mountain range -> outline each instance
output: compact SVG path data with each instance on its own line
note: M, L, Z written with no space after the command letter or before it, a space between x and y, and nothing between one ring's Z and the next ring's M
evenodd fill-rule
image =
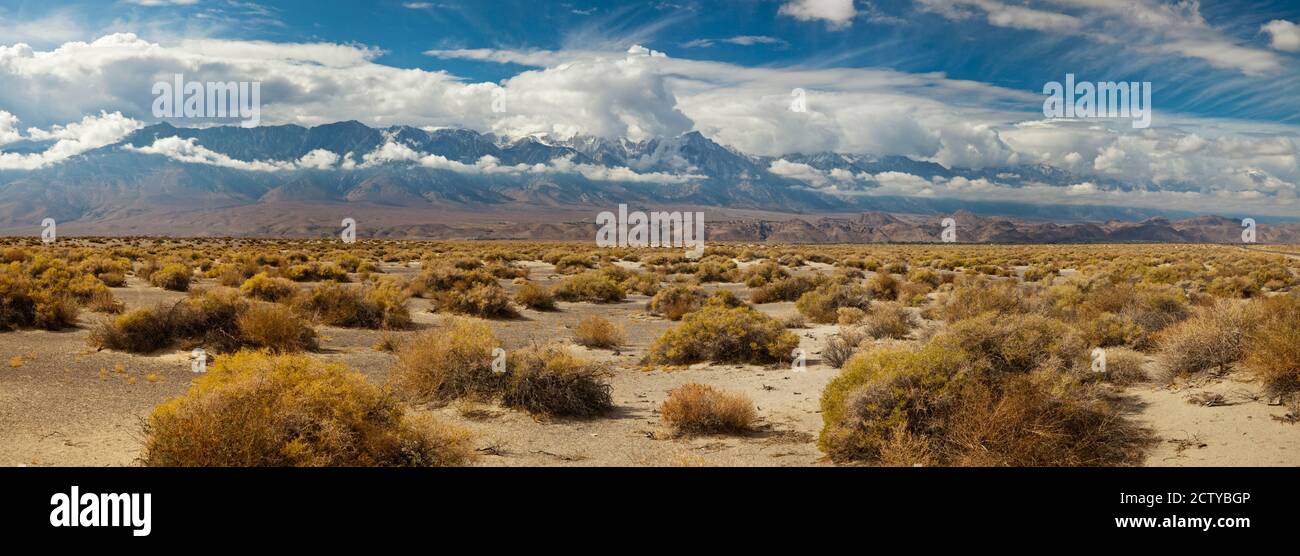
M648 210L705 210L710 238L719 240L815 242L934 241L943 216L952 216L958 223L961 241L1028 242L1172 241L1208 242L1240 241L1241 220L1133 207L1015 203L874 194L870 180L842 180L833 187L793 173L775 173L776 158L748 155L716 143L698 132L641 141L580 136L565 140L536 137L509 139L465 129L376 128L350 121L311 127L296 126L182 128L163 123L138 129L119 141L34 170L0 170L0 233L33 234L44 217L55 218L63 233L116 235L259 236L333 235L342 217L358 219L361 236L451 238L589 239L596 213L623 204ZM1044 184L1063 187L1086 181L1112 190L1142 187L1101 176L1076 174L1043 164L990 168L953 168L903 157L824 152L782 156L779 160L822 175L871 176L893 171L926 179L986 179L1010 186ZM1300 243L1300 224L1260 220L1259 241ZM4 153L38 153L50 145L26 141L3 146Z

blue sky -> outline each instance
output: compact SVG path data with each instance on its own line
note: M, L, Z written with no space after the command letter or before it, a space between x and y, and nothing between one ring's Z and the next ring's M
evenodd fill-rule
M821 151L907 156L951 166L1042 164L1138 184L1142 191L1115 191L1088 180L1052 192L1082 201L1174 207L1218 203L1300 212L1295 200L1300 166L1300 3L1127 0L675 0L634 2L503 0L343 1L133 0L69 2L9 0L0 7L0 147L25 138L67 142L38 158L0 153L0 169L51 164L158 119L151 114L149 85L181 71L196 79L262 82L263 123L313 125L352 118L374 126L466 127L510 137L593 135L644 139L696 131L744 152L775 157ZM1123 120L1044 120L1042 88L1070 73L1085 81L1150 81L1155 112L1151 129L1133 129ZM888 193L1016 198L1027 193L994 183L924 184L903 176L867 176ZM822 175L794 163L778 169L829 187L854 177ZM795 89L807 93L807 113L787 110ZM507 94L509 111L490 109L497 88Z
M472 80L496 81L513 75L520 66L432 58L422 54L431 49L477 48L558 50L640 44L676 57L721 61L749 66L884 67L910 72L943 72L952 78L975 80L1028 91L1039 91L1046 80L1059 80L1068 71L1090 80L1152 81L1164 109L1191 114L1300 123L1300 57L1268 48L1271 36L1260 29L1272 20L1300 21L1300 2L1199 2L1196 12L1217 35L1239 46L1277 55L1282 66L1281 71L1250 74L1194 57L1150 51L1145 32L1117 16L1096 24L1096 30L1125 41L1107 45L1089 35L992 23L976 2L960 8L972 13L963 18L945 17L944 8L908 1L854 1L855 13L847 25L780 14L782 0L669 0L648 2L500 0L379 1L375 2L290 0L269 2L158 0L65 2L9 0L0 7L5 23L57 21L44 38L34 31L18 36L31 44L50 46L98 30L132 30L143 37L163 40L180 36L209 36L289 42L359 43L384 50L376 61L393 66L447 71ZM1083 18L1097 12L1060 2L1022 3L1005 2ZM1220 90L1230 84L1231 90L1207 96L1206 89Z

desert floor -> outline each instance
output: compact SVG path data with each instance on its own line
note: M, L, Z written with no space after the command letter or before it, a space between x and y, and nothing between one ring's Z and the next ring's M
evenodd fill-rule
M489 321L506 348L571 339L573 326L584 316L598 313L625 327L629 344L616 352L572 347L586 356L613 363L612 385L616 411L598 419L540 421L526 414L489 405L465 404L422 408L474 430L482 466L796 466L829 465L815 444L822 422L818 407L821 390L839 371L820 362L820 351L836 327L831 324L796 330L808 355L805 372L779 367L701 364L670 370L647 370L638 364L653 339L676 323L645 314L646 296L633 295L617 304L559 303L559 311L541 312L524 309L518 319ZM91 328L105 316L83 311L79 328L61 332L27 330L0 333L0 465L61 466L135 466L141 448L142 424L156 404L185 391L194 377L187 352L181 350L145 356L96 350L88 343ZM1152 428L1161 441L1148 453L1147 466L1300 466L1300 429L1273 419L1286 411L1270 405L1240 373L1171 387L1146 384L1125 388L1125 401L1134 418ZM662 430L657 409L669 390L686 382L699 382L745 393L755 401L762 419L751 435L672 439ZM343 362L383 385L394 357L373 347L386 334L414 334L444 318L429 311L426 300L411 299L416 330L396 332L319 327L323 348L313 356ZM133 280L113 292L130 309L180 299L186 294L161 290ZM529 262L533 282L549 286L560 280L550 265ZM762 311L779 317L796 312L792 302L756 305ZM739 284L712 284L709 289L728 288L745 298L745 287ZM417 271L414 267L388 266L384 271L397 274ZM512 293L517 286L501 281Z

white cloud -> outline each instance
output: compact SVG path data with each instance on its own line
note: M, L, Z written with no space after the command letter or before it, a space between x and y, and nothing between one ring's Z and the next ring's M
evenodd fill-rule
M210 165L241 170L258 171L277 171L292 170L296 168L295 163L278 161L242 161L211 150L198 144L195 138L166 137L155 140L153 144L138 148L127 145L127 149L146 154L160 155L180 162Z
M768 170L773 173L781 176L803 181L816 188L821 188L825 187L829 184L829 180L823 172L809 165L801 163L791 162L784 159L778 159L771 163Z
M681 45L687 48L693 48L710 47L718 43L724 43L742 46L767 45L778 45L783 46L789 44L784 40L774 37L762 35L741 35L727 38L717 39L696 39Z
M959 20L975 17L977 11L985 16L985 20L991 25L1002 27L1056 32L1076 29L1082 26L1082 21L1075 16L1043 10L1008 4L995 0L920 0L919 4L923 9L941 14L950 19Z
M0 110L0 146L17 141L22 139L21 133L17 127L19 121L17 117L6 111Z
M821 20L826 22L828 27L835 29L841 29L849 26L857 13L853 0L790 0L781 6L779 10L780 14L789 16L801 21L814 21Z
M1295 52L1300 51L1300 25L1286 20L1272 20L1261 27L1261 30L1268 33L1271 37L1270 46L1275 49L1290 52Z
M56 140L45 152L25 154L0 152L0 169L9 169L32 170L56 163L90 150L116 142L129 133L142 127L142 123L124 116L118 112L110 113L102 112L97 116L86 116L80 121L67 124L54 126L48 130L28 128L29 138L40 141ZM0 111L0 115L8 114Z

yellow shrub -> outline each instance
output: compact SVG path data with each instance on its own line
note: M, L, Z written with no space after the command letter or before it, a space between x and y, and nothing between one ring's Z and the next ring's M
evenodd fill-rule
M707 305L701 309L685 316L678 326L667 331L652 344L648 358L651 363L683 364L703 361L764 363L790 360L792 351L799 343L798 336L784 329L780 321L747 307L728 308L716 305Z
M142 461L147 466L451 466L471 463L475 454L468 431L437 422L428 416L414 416L380 389L367 383L363 376L338 364L326 364L306 356L269 356L251 351L218 358L209 372L199 378L186 394L158 406L149 419Z

